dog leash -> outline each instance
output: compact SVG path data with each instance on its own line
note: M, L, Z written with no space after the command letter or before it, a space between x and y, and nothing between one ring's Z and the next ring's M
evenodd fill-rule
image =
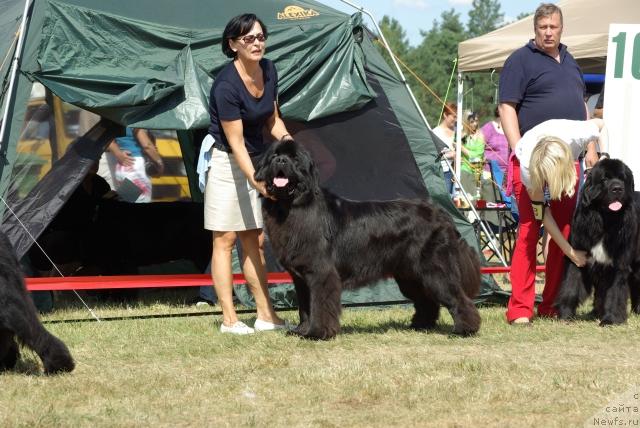
M26 227L9 205L1 195L0 197L0 201L6 206L9 211L15 218L28 235L52 265L60 277L65 277L57 266ZM71 290L76 296L93 317L96 321L101 322L101 320L94 312L79 294L76 290Z

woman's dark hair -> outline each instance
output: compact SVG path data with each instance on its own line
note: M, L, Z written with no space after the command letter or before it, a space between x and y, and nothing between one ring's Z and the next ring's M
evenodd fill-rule
M230 58L235 58L238 54L232 50L229 45L229 40L236 39L247 34L253 27L256 22L258 22L262 28L263 33L266 39L268 35L266 26L264 24L255 14L248 13L246 14L238 15L230 20L225 27L222 38L222 50L225 55Z

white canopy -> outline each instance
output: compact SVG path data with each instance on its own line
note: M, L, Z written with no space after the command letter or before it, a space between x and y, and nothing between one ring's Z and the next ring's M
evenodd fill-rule
M561 40L581 66L584 72L598 72L603 73L605 69L609 27L610 23L627 24L640 23L640 0L564 0L557 3L563 13L563 32ZM483 71L501 68L509 54L519 47L524 46L534 35L533 14L523 19L481 36L461 42L458 47L458 72Z

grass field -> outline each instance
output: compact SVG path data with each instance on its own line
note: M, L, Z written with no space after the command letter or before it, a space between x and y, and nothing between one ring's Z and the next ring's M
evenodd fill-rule
M531 426L544 427L595 426L593 416L611 403L640 407L638 398L640 373L640 317L633 315L627 325L601 329L594 320L569 323L537 319L532 328L507 326L503 306L481 307L483 325L478 336L468 338L450 337L451 318L443 313L438 331L422 333L406 329L413 311L407 307L344 310L342 334L328 342L305 341L279 333L266 333L241 337L219 334L220 315L63 323L51 321L89 317L82 309L61 309L43 317L48 328L66 342L78 363L74 373L53 377L42 376L38 356L25 350L17 371L0 375L0 426L146 427L151 426L309 427L466 426ZM185 306L156 303L127 308L97 307L100 317L164 314L196 310ZM296 311L280 312L293 323L298 319ZM254 318L249 313L240 318L252 325ZM608 413L611 418L630 414Z

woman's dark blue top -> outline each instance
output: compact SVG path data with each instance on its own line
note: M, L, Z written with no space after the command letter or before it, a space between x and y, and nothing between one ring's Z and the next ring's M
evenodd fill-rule
M209 132L218 144L216 147L231 153L231 149L222 128L221 121L242 120L245 143L249 155L256 155L262 153L266 147L263 138L263 129L267 119L274 113L274 102L277 98L277 73L272 61L263 58L260 62L264 79L264 92L261 98L257 98L250 94L235 67L233 61L226 65L216 77L210 93L209 110L211 121Z

